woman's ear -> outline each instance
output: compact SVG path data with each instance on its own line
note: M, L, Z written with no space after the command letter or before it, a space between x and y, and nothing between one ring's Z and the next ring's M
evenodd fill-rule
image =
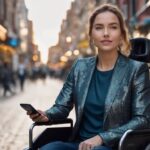
M123 38L121 37L120 36L119 47L122 47L123 43Z
M92 37L91 36L89 40L89 44L91 48L91 49L95 50L95 48L94 41Z

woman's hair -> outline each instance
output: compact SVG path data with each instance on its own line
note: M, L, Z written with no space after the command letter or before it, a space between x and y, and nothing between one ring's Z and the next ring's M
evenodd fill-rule
M111 4L103 4L95 10L91 16L89 20L89 35L91 38L92 28L93 28L93 24L97 15L104 12L110 12L116 15L119 21L120 25L121 32L123 37L123 40L121 44L118 48L120 52L124 55L128 56L130 53L131 47L129 39L129 36L125 21L124 20L123 16L119 8ZM91 40L90 41L91 43Z

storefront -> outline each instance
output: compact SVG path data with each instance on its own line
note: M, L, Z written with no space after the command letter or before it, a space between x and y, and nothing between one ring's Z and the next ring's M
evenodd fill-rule
M137 17L138 21L137 28L140 34L140 35L145 37L150 38L150 1L148 2L147 2L145 6L144 6L142 10L137 13Z
M12 58L16 51L14 48L9 46L5 44L0 44L0 60L4 62L8 62L11 63L12 62Z

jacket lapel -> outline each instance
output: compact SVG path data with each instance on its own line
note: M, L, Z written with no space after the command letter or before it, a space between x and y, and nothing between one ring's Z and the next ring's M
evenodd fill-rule
M82 85L81 89L85 89L83 90L85 91L81 90L80 95L80 96L82 100L82 102L80 106L80 111L83 111L84 106L86 97L88 92L89 87L92 77L96 64L96 57L92 57L90 61L87 62L86 67L87 65L86 74L84 69L84 76L82 76L82 84L80 85Z
M76 123L74 127L73 133L71 139L73 139L76 135L78 129L80 125L82 116L83 114L84 106L85 102L89 87L92 77L96 64L96 57L92 57L91 59L90 57L90 60L86 62L86 68L85 66L82 70L81 76L81 80L80 80L78 89L79 91L79 100L77 105L78 107L77 119Z
M105 108L104 123L107 117L107 115L116 97L117 92L118 93L120 86L122 86L122 84L121 83L124 77L128 67L127 59L123 56L120 54L115 66L114 71L112 77L112 78L108 92L106 97L105 104Z

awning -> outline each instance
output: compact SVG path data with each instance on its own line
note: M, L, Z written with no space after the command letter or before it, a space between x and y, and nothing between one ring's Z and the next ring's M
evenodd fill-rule
M150 28L150 1L149 1L136 13L136 17L138 21L136 24L135 24L137 28L141 30L143 32L147 32Z
M16 52L17 51L13 48L9 46L4 44L0 44L0 57L1 61L6 62L12 62L12 57Z
M143 16L143 15L150 16L150 1L149 1L145 4L147 5L145 5L136 13L136 17L139 18Z
M12 47L9 46L5 44L0 44L0 52L6 53L7 54L8 53L12 55L17 51Z

